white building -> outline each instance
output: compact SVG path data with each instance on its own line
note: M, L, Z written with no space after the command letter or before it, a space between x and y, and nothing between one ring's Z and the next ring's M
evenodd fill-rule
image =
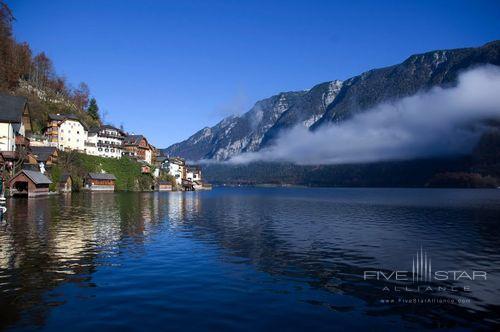
M19 144L21 139L23 142L26 131L31 131L31 124L28 105L26 98L2 94L0 94L0 151L16 151L16 136Z
M104 157L113 158L121 158L122 156L123 148L122 147L123 141L126 135L119 129L109 125L103 125L97 130L88 132L87 140L85 146L87 154Z
M163 168L171 175L175 178L177 185L182 185L182 180L186 178L186 171L185 160L181 158L175 157L171 158L168 158L165 162Z
M188 166L186 170L186 179L193 182L198 181L196 182L201 182L201 168L197 166Z
M76 150L82 152L86 152L85 142L86 142L88 133L86 128L82 122L74 115L49 114L49 122L45 133L49 138L50 146L55 146L60 150Z

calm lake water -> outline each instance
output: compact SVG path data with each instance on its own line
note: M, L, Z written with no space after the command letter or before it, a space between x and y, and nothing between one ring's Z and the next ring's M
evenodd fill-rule
M95 331L102 329L122 331L151 329L237 331L274 330L380 330L449 328L458 330L475 329L499 330L500 323L500 190L390 189L293 189L271 188L217 188L210 192L158 193L77 194L34 199L17 199L8 201L7 222L0 224L0 328L7 330L50 330ZM429 271L485 271L488 279L481 278L422 282L372 279L369 271L410 271L420 249L428 256ZM414 288L422 285L433 288L418 292Z

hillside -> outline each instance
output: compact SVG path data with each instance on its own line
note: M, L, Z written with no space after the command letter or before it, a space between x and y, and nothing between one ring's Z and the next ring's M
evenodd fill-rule
M60 151L58 164L51 167L50 174L55 186L59 177L63 173L67 173L71 175L73 179L73 189L77 191L82 188L84 177L90 172L102 172L110 173L116 176L116 182L115 189L118 191L148 191L152 190L153 184L153 177L149 174L142 174L141 169L141 164L129 158L122 158L118 159L112 158L107 158L83 154L75 151L69 152L64 152Z
M41 133L46 123L48 113L75 114L89 127L95 127L100 125L98 110L89 109L92 103L96 104L95 99L91 102L90 90L86 83L81 82L76 88L67 83L66 78L57 74L50 58L43 52L34 55L29 44L16 41L13 36L12 23L15 19L10 9L4 2L0 0L0 92L27 97L29 101L34 133Z

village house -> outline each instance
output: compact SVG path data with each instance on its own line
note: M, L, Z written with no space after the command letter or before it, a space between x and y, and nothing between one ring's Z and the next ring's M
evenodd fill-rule
M50 146L54 146L63 151L68 150L76 150L80 152L86 152L85 141L86 143L88 133L85 125L81 122L77 116L69 114L50 114L45 134L48 138Z
M19 162L19 154L15 151L1 151L0 154L1 158L0 159L0 167L4 167L8 170L12 170L15 164Z
M105 173L88 173L84 180L84 189L92 191L114 191L115 189L116 178L113 174Z
M168 163L168 157L166 156L160 155L156 158L155 162L155 166L159 169L163 169L167 161Z
M40 165L41 162L45 166L50 166L57 163L58 157L58 151L56 147L44 146L31 146L28 155L27 160L29 164L33 164Z
M29 143L25 136L32 130L28 104L26 98L22 97L0 94L0 151L18 151L20 146L27 147Z
M45 195L49 194L49 186L52 182L47 176L39 172L30 170L22 170L13 176L9 182L9 191L11 196L17 196L21 195L24 196L33 197Z
M182 179L181 184L182 182L182 190L187 191L194 191L195 189L192 181L186 179Z
M142 135L129 135L124 139L123 144L123 155L136 159L140 161L143 161L151 165L154 161L155 148L149 144L146 138Z
M198 166L188 166L186 172L186 179L192 182L193 187L195 190L199 190L204 189L201 174L201 168Z
M170 181L160 180L158 183L158 191L172 191L172 183Z
M162 168L169 174L174 177L178 186L182 186L182 180L187 178L186 177L186 164L184 159L177 157L171 157L173 158L169 158L162 164Z
M201 168L198 166L187 166L186 171L186 179L190 180L191 181L197 181L201 182Z
M64 173L59 177L58 182L58 191L61 193L65 193L72 192L72 183L73 183L71 175L67 173Z
M99 128L88 132L88 137L86 143L86 150L87 154L92 155L111 158L121 158L123 151L122 145L124 140L126 136L124 132L119 129L109 125L104 125Z
M29 146L32 147L36 146L37 147L49 146L51 145L47 136L38 134L34 134L32 133L28 136L29 140Z

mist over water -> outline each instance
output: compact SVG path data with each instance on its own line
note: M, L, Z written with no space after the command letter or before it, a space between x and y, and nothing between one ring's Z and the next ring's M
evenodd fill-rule
M282 133L273 145L260 151L240 154L230 159L230 163L245 163L257 161L269 161L292 162L298 164L332 164L372 162L467 154L471 151L484 131L488 129L485 120L500 119L500 68L492 65L486 65L463 72L458 78L456 86L444 88L436 87L409 97L383 103L371 109L366 110L339 124L328 125L313 132L301 125Z

